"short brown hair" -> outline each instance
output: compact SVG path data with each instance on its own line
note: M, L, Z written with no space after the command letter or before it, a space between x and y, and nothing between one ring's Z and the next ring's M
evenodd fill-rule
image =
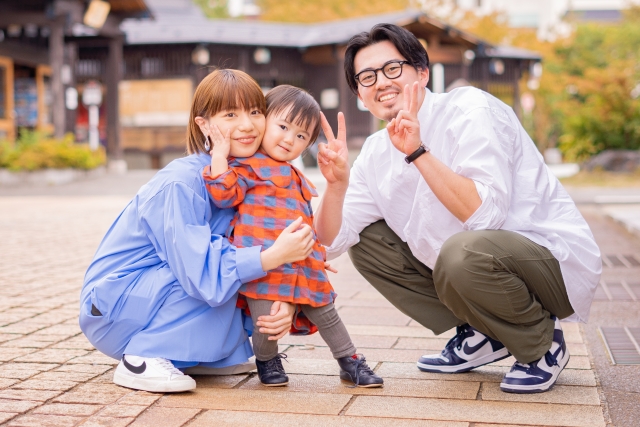
M256 108L266 115L266 103L262 90L255 80L243 71L228 69L217 69L205 77L197 87L193 98L187 130L187 154L204 153L208 152L204 148L205 138L194 119L199 116L207 119L221 111L241 108L245 110Z
M302 89L289 85L280 85L270 90L266 95L267 115L281 113L287 109L289 109L287 116L285 120L307 129L311 128L309 146L317 139L320 131L320 107L315 99L307 92Z

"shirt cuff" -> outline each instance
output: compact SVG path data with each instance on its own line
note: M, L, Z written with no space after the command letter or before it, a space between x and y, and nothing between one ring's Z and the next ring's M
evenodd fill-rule
M338 234L335 238L331 245L325 248L327 261L331 260L336 258L348 250L352 246L359 242L359 236L357 233L354 238L349 236L356 233L351 233L348 225L343 219L340 230Z
M260 256L262 246L251 246L253 247L241 248L236 248L236 268L239 278L242 283L246 283L259 278L264 277L267 273L263 271Z
M492 200L489 196L489 190L487 186L476 181L474 181L478 194L481 199L481 204L473 214L467 220L463 225L464 230L470 230L489 229L490 227L492 207Z

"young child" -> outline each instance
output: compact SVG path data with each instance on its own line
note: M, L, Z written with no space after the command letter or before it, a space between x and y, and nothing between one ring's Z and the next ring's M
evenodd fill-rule
M216 127L212 135L211 166L204 169L203 176L206 186L215 205L221 208L239 207L227 233L230 241L237 247L261 245L270 247L282 230L299 217L307 224L313 227L313 217L310 200L317 194L313 185L294 167L287 162L295 159L317 139L320 129L320 107L310 94L294 86L282 85L271 90L266 96L267 108L265 133L259 150L252 157L227 159L229 151L229 131L224 137ZM340 376L342 380L361 387L381 387L384 381L367 366L364 356L356 354L356 350L333 304L336 295L329 282L325 268L325 250L314 236L312 254L303 261L283 265L269 272L265 277L243 285L238 292L245 297L254 325L260 315L269 313L273 301L284 301L297 305L292 332L313 333L317 328L340 366ZM260 381L267 386L282 386L288 384L288 378L283 368L278 350L277 340L269 340L254 327L253 344Z

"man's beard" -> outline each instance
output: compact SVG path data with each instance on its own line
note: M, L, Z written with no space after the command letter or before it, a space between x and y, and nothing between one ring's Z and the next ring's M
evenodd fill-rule
M386 122L390 122L392 119L396 118L401 108L394 106L389 110L384 113L384 117L382 119L386 121Z

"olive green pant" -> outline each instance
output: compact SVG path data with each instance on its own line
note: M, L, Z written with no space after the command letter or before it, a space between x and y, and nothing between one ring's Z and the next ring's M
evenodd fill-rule
M409 248L382 220L368 226L360 233L360 242L348 251L355 267L378 291L401 311L438 335L456 326L467 323L490 337L503 343L519 362L528 363L541 358L549 349L552 343L554 324L550 317L551 313L561 319L573 314L558 262L549 250L514 232L499 230L467 231L456 234L447 240L441 249L433 271L414 257Z

